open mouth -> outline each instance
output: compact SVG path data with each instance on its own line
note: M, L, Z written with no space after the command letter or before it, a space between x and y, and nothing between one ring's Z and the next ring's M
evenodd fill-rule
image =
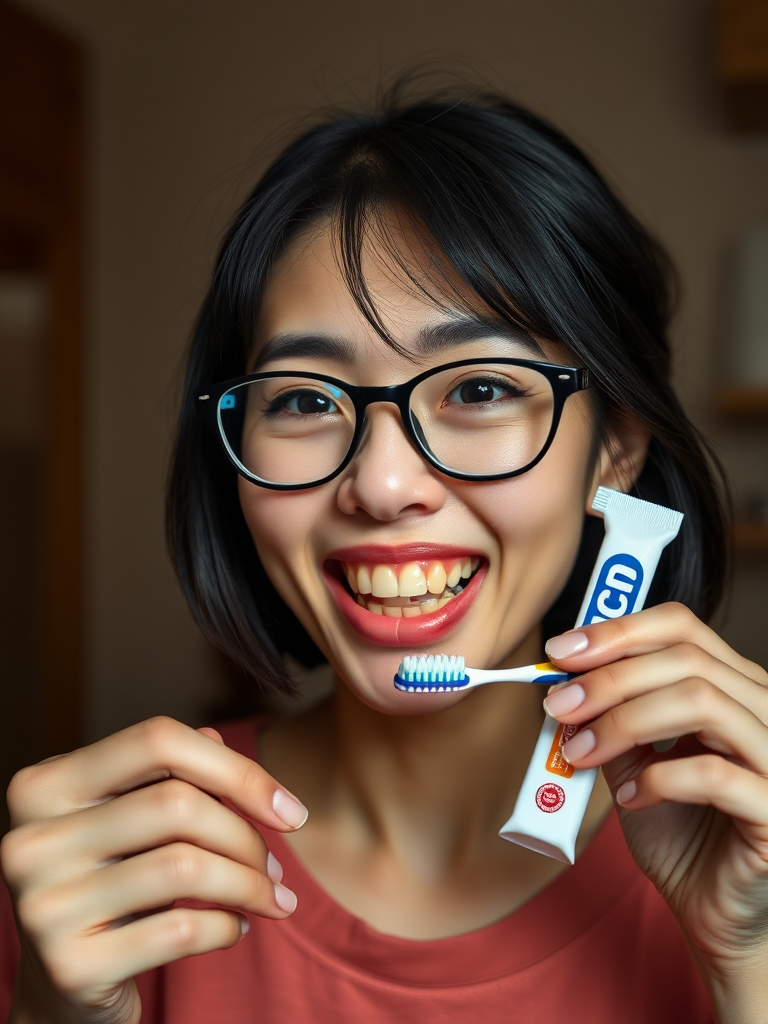
M462 592L481 568L483 560L474 554L461 557L394 563L335 561L328 565L347 593L360 607L374 614L395 618L413 618L441 611Z

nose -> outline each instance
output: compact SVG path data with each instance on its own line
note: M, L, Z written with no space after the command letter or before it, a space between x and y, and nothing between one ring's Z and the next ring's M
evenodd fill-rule
M365 432L353 460L342 475L337 496L338 506L342 512L352 515L361 510L379 521L393 521L405 514L425 515L437 511L445 502L447 493L445 485L413 445L405 432L398 408L392 403L376 403L368 406Z

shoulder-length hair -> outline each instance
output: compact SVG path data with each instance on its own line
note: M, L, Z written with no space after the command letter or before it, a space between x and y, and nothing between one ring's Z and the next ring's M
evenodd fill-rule
M617 198L586 156L554 126L501 96L484 93L467 99L439 96L405 103L395 88L376 114L345 113L332 116L303 133L273 162L240 209L225 236L191 342L168 491L167 534L174 565L195 619L211 642L261 685L292 691L280 654L287 650L308 664L318 657L311 641L277 594L258 559L239 506L235 472L195 411L195 396L202 386L243 375L252 346L262 295L274 263L301 231L325 217L335 226L347 286L365 317L392 346L371 299L361 268L361 253L369 230L385 231L383 210L404 210L433 247L432 267L451 269L494 313L537 336L565 345L575 362L590 369L598 435L603 436L612 416L627 410L647 426L652 437L646 463L633 493L685 513L680 536L666 551L648 603L679 600L705 618L715 611L728 571L727 512L721 471L709 448L685 414L670 384L669 328L672 268L664 252ZM548 636L572 626L602 534L601 521L586 516L581 548L568 583L544 622ZM433 301L458 304L444 272Z

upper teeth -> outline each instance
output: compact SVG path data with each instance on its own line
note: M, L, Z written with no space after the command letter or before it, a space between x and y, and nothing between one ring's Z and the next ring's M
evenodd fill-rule
M418 562L414 561L402 564L343 563L343 567L350 586L355 593L381 598L408 597L419 597L427 594L442 595L446 588L455 588L461 578L468 578L479 567L480 558L466 556L465 558L438 561Z

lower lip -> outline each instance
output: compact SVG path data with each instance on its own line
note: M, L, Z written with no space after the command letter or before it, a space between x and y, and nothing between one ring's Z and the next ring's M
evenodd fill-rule
M487 571L487 565L482 565L464 589L440 611L416 617L398 618L373 613L363 608L349 594L339 579L328 572L324 573L332 594L341 612L354 629L368 640L378 645L394 647L416 647L436 642L448 634L466 615Z

